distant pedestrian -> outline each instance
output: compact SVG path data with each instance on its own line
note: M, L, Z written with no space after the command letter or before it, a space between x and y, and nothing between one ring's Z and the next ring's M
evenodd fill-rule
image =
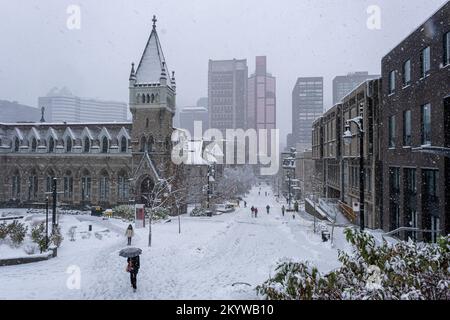
M255 218L257 218L258 210L259 209L255 208Z
M266 206L267 214L269 214L270 210L270 206L268 205Z
M285 212L285 207L283 204L281 209L282 211L282 215L284 218Z
M299 212L299 205L297 201L295 201L294 206L294 208L295 212Z
M251 210L251 215L253 219L255 213L255 209L252 205Z
M248 207L247 206L247 202L245 200L244 202L244 208Z
M133 228L131 224L130 223L125 233L126 238L127 236L128 242L128 246L132 245L131 244L132 237L134 236L134 232Z
M135 256L137 257L128 258L127 261L128 262L127 271L128 272L130 273L130 279L131 285L133 288L134 292L136 292L137 288L137 275L139 271L140 265L140 260L139 256Z

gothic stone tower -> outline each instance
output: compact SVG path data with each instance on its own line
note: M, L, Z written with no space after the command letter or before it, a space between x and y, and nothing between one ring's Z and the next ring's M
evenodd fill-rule
M142 195L151 192L154 184L162 179L169 179L177 174L177 167L171 162L171 137L173 130L172 126L175 109L176 88L174 74L170 76L156 29L156 18L154 15L152 30L136 72L133 62L129 82L129 103L132 116L132 152L134 192L138 203L146 203Z

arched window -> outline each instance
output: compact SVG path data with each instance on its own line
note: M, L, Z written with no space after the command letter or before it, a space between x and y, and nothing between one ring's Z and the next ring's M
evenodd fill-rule
M14 141L14 152L19 152L20 143L18 138L16 137Z
M72 172L69 170L67 170L64 175L64 184L63 188L64 192L64 198L67 200L72 200L73 194L73 179Z
M52 192L53 182L54 177L55 179L55 175L53 171L53 170L49 170L47 173L46 180L46 192Z
M85 137L84 142L84 152L86 153L90 152L90 139L87 137Z
M155 102L158 103L159 103L159 94L157 93L155 97Z
M146 96L146 103L150 103L150 96L148 93Z
M141 96L142 95L138 94L136 96L136 101L139 103L141 100Z
M66 144L66 152L70 153L72 150L72 139L69 137L67 137Z
M108 144L108 140L107 137L103 137L102 142L102 153L108 153L108 148L109 148Z
M126 153L127 151L127 141L126 137L123 136L121 139L121 147L120 149L122 153Z
M142 103L145 103L146 99L146 97L144 93L142 96Z
M154 147L154 138L151 136L150 135L148 142L148 151L151 152L153 151Z
M38 180L37 173L35 169L32 169L30 172L28 179L28 200L34 200L37 198L38 190Z
M101 202L108 202L109 200L109 188L110 190L109 182L109 178L108 173L104 170L102 172L100 177L99 196Z
M37 142L36 138L33 137L31 145L31 152L36 152L37 146Z
M55 149L55 143L53 137L50 137L49 142L48 151L49 153L53 153Z
M147 148L147 141L145 137L143 136L141 139L140 148L140 152L143 152L148 151Z
M155 98L154 94L151 94L151 103L154 103L155 99Z
M129 197L129 183L127 175L125 172L121 171L118 175L118 197L119 201L124 202L122 201L127 201Z
M18 170L16 169L13 174L12 179L12 199L20 199L20 191L21 187L20 174Z
M150 127L149 126L149 120L147 117L146 122L146 128Z
M91 193L91 178L90 173L88 170L84 170L82 174L81 183L81 200L84 202L89 202Z

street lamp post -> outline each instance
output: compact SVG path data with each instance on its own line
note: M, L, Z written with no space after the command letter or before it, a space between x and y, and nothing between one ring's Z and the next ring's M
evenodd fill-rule
M345 130L343 137L345 145L349 145L352 140L352 134L350 128L351 123L355 123L358 129L359 141L359 195L360 225L360 230L363 231L365 227L364 204L365 201L364 194L364 141L363 118L361 114L360 116L346 121ZM362 115L362 105L360 111Z
M48 233L48 222L49 206L49 199L47 195L45 200L46 212L46 245L46 249L48 249L48 240L49 242Z

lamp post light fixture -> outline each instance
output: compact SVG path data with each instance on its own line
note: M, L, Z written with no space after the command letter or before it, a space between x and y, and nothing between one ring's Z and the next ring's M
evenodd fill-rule
M359 202L360 224L360 230L363 231L365 227L364 203L365 201L364 196L364 174L365 176L364 167L364 139L363 120L363 116L359 116L352 119L346 121L344 134L343 135L343 140L345 145L350 145L352 141L353 135L351 131L351 123L355 123L358 129L359 141ZM364 105L360 105L360 112L362 115L363 106Z

